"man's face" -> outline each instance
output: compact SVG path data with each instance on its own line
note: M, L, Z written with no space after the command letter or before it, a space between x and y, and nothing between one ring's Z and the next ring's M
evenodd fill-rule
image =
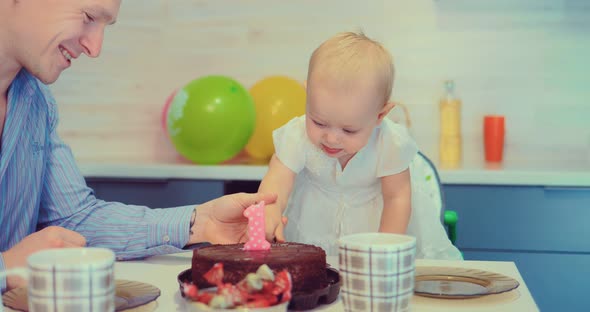
M46 84L55 82L63 70L69 67L74 59L83 53L91 57L98 57L101 51L105 27L115 22L120 6L121 0L17 0L14 5L14 13L10 27L14 49L13 53L17 62Z

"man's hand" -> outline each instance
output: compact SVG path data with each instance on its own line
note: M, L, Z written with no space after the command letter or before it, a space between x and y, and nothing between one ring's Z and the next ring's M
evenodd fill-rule
M188 244L192 244L200 242L209 242L213 244L229 244L243 242L247 241L247 231L248 219L242 215L244 210L250 206L258 202L263 201L267 204L271 204L275 202L277 197L275 194L261 194L237 193L218 198L205 203L197 207L196 219L192 229L193 235L190 236Z
M26 261L28 256L35 252L46 249L74 247L82 247L86 245L86 241L84 237L78 233L61 227L51 226L27 236L21 241L10 249L2 253L6 268L7 269L26 266ZM14 276L7 277L7 289L24 286L27 283L22 278Z

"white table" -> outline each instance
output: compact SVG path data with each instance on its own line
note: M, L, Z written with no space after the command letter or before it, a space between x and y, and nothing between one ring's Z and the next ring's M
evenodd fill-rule
M412 303L412 311L501 311L506 312L513 311L518 312L539 311L530 293L517 268L513 262L463 261L418 260L416 266L447 266L466 267L491 271L509 276L519 281L520 285L517 289L503 294L491 295L473 299L455 300L436 299L414 296ZM117 262L115 274L117 279L135 280L152 284L161 289L161 295L158 299L155 311L184 311L184 300L180 294L177 279L177 274L191 267L191 260L192 252L153 257L140 261ZM319 307L314 311L344 311L339 301L330 305ZM328 258L328 262L336 267L338 263L336 258Z

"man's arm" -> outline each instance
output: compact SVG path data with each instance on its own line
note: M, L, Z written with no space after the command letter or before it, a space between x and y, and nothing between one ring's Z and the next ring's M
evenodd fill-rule
M189 222L194 209L194 205L169 209L150 209L146 207L99 200L95 197L92 190L87 185L75 162L74 158L69 148L59 137L54 126L50 139L40 205L39 226L44 227L52 225L61 226L82 234L87 240L88 246L99 246L111 248L117 253L118 259L137 258L166 253L178 252L189 241Z
M2 293L6 288L7 290L6 279L7 278L0 278L0 298L2 294ZM3 253L0 253L0 271L4 271L8 269L7 268L5 264Z

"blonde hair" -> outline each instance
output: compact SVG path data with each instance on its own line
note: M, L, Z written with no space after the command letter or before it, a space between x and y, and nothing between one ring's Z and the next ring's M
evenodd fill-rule
M378 42L369 38L362 32L343 32L338 34L323 42L312 54L309 62L308 75L308 81L315 74L327 75L327 78L334 79L339 82L344 82L357 81L360 79L366 79L367 75L377 83L376 87L377 91L383 94L383 102L385 104L390 99L392 91L394 78L394 67L391 54Z

